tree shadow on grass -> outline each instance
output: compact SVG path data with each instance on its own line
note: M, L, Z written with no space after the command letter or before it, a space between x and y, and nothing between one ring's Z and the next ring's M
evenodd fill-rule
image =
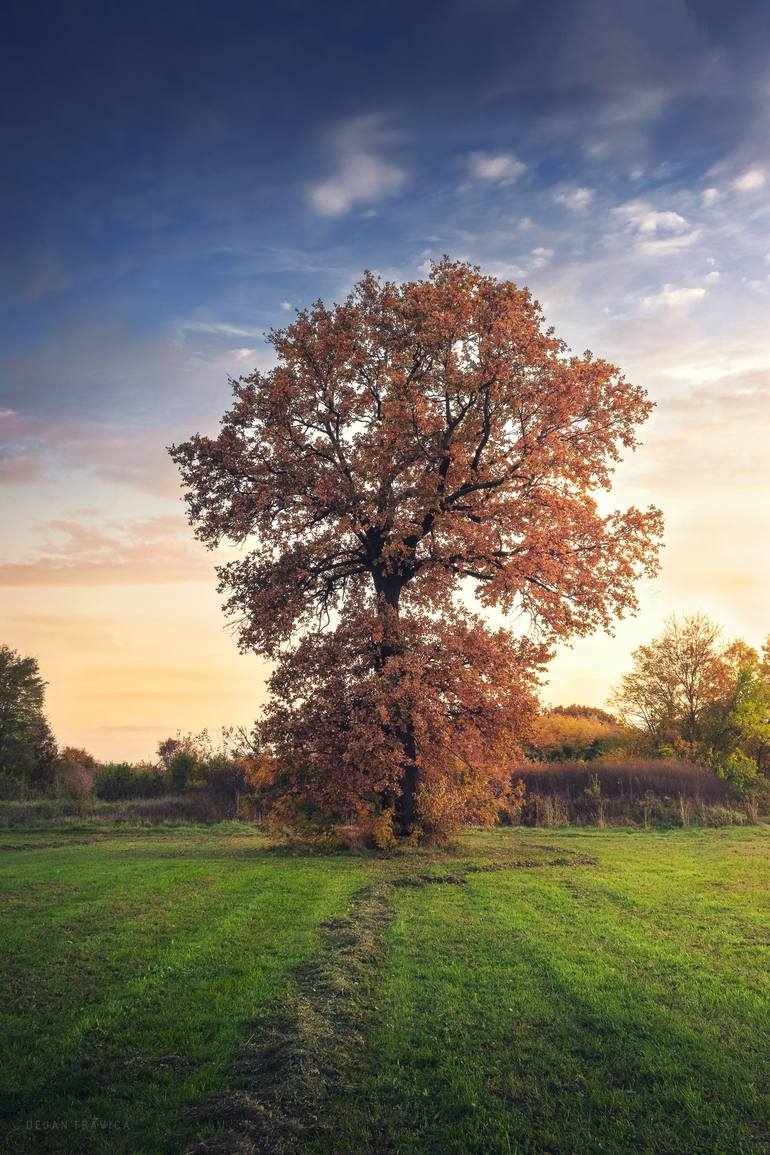
M737 1037L721 1049L713 1031L704 1031L711 1009L706 990L684 1002L665 995L666 966L656 942L636 975L632 958L597 942L596 953L609 955L606 970L593 971L588 954L578 959L558 939L571 931L568 917L554 933L537 910L523 911L536 933L514 930L501 918L495 928L473 907L474 896L464 888L458 894L450 933L463 940L454 944L454 957L437 958L441 935L430 937L421 950L418 904L431 901L432 895L405 897L400 913L411 929L393 969L376 995L390 1025L377 1027L368 1041L367 1063L333 1104L337 1130L332 1146L319 1135L307 1150L329 1152L479 1153L510 1152L562 1155L661 1153L668 1155L756 1155L770 1150L762 1076L743 1055ZM625 973L625 981L612 982L612 970ZM646 973L656 959L661 974ZM496 944L505 946L495 960Z

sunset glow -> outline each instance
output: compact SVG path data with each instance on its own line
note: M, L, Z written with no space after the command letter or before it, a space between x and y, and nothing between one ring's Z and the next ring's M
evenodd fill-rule
M770 238L770 19L765 4L599 3L529 6L453 3L419 26L405 5L377 7L364 22L356 5L306 8L298 38L292 8L244 7L239 23L186 13L182 31L171 8L150 24L141 5L92 17L63 8L39 29L33 9L17 11L10 37L17 49L2 79L20 114L4 128L6 157L15 159L4 182L0 434L2 642L37 657L48 686L47 710L56 737L105 757L147 758L169 733L252 721L264 697L264 662L241 654L221 614L212 555L192 539L167 446L199 430L213 434L229 399L228 379L272 363L264 335L317 298L340 301L366 268L392 280L414 280L445 253L531 288L556 330L578 354L588 347L646 388L658 408L642 431L643 445L619 467L612 505L660 506L667 522L661 574L640 586L640 615L558 654L543 692L545 701L605 703L633 648L656 634L671 612L703 611L756 646L770 632Z

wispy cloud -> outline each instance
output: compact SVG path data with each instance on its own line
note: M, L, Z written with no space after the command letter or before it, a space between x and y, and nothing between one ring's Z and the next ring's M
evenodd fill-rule
M192 542L182 516L164 515L127 523L104 522L95 524L73 519L60 519L49 522L42 530L45 536L41 546L29 556L0 564L0 586L134 585L211 580L213 569L212 557Z
M674 308L681 309L701 300L706 296L706 290L702 287L680 287L666 283L658 293L642 297L642 305L647 309L668 308Z
M381 117L376 115L366 115L346 121L335 130L331 138L331 150L335 161L332 175L310 186L308 196L311 207L322 216L337 217L345 214L358 205L372 205L397 193L406 185L407 172L381 153L393 142L393 134L387 130Z
M580 186L574 187L562 187L553 192L552 196L555 203L563 206L575 211L582 211L588 208L593 199L593 190L589 188Z
M41 476L42 471L39 459L27 451L0 446L0 485L23 484L32 481Z
M259 328L241 326L229 322L210 320L190 320L180 323L180 329L185 332L197 332L216 335L240 337L255 337L262 336L262 332Z
M766 182L766 177L765 173L761 168L755 167L750 167L734 180L732 186L734 190L740 193L753 192L763 188Z
M688 222L680 213L669 210L662 211L653 208L646 200L638 199L623 203L612 210L614 215L618 217L627 225L643 236L647 237L663 233L678 233L688 229Z
M511 153L492 153L480 151L476 151L469 154L467 159L468 171L471 177L476 180L485 181L500 185L510 184L517 180L526 170L527 166Z
M532 258L532 267L537 269L546 266L554 255L554 250L550 248L542 246L538 246L532 250L531 256Z

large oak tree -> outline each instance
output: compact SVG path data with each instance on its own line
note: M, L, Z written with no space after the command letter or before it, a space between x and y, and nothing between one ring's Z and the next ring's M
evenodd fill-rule
M445 257L425 280L395 285L366 274L342 305L304 309L286 329L270 333L277 366L233 382L235 398L216 438L197 435L170 450L180 469L196 536L212 547L226 541L246 546L242 555L218 569L228 611L238 622L240 645L276 661L261 735L280 759L292 787L327 811L343 812L377 800L395 806L402 830L427 816L448 783L502 785L534 707L533 685L553 642L600 628L635 607L634 581L656 570L661 517L657 509L599 512L596 493L610 488L613 468L652 409L645 393L605 360L568 354L527 290ZM506 626L492 626L485 610L502 610Z

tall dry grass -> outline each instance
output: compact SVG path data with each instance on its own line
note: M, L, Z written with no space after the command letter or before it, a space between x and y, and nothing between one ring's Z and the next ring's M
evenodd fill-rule
M202 791L196 791L186 795L171 795L155 798L128 799L117 801L106 801L93 798L56 798L0 802L0 827L43 827L51 825L77 825L82 823L154 825L163 823L216 822L231 816L228 809L217 799Z
M730 799L730 790L727 782L717 777L713 771L695 764L656 760L631 759L617 762L581 762L525 763L515 775L524 782L528 792L557 794L569 799L579 798L598 781L603 797L634 801L651 792L662 797L680 797L715 804L726 804Z
M517 775L526 786L525 803L519 820L526 825L553 827L570 824L613 825L632 823L646 827L663 823L684 826L694 823L713 826L757 820L756 802L737 799L728 783L706 768L695 764L654 760L633 759L616 762L564 762L523 764Z

